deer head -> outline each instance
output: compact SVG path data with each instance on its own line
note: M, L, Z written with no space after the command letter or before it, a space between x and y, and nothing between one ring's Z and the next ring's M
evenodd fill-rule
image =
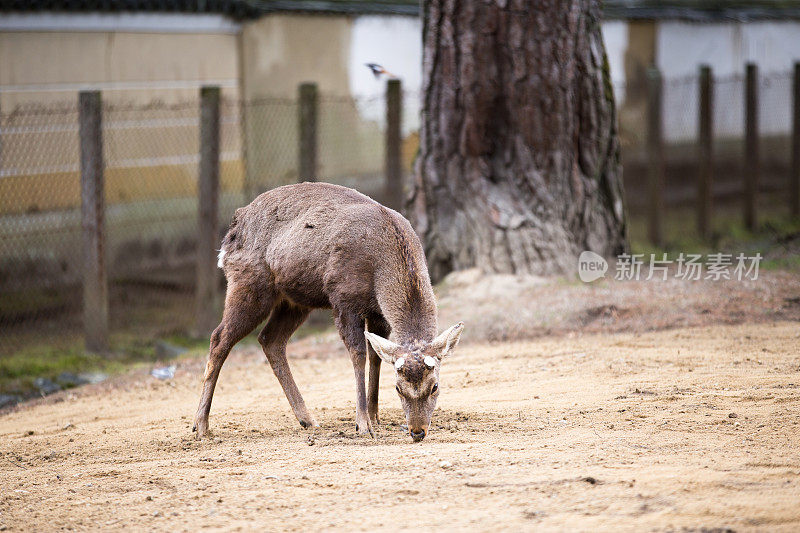
M399 396L404 410L409 433L415 442L421 441L427 434L432 414L435 408L440 389L439 384L439 373L441 362L456 346L464 327L463 323L459 322L442 333L430 342L410 347L402 346L370 332L365 332L366 339L383 361L392 365L396 376L396 390Z

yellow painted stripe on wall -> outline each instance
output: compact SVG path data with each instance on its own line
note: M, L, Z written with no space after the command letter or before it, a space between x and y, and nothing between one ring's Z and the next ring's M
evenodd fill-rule
M154 199L193 196L197 194L196 169L185 165L165 165L145 168L109 168L105 170L106 188L106 201L108 205ZM0 178L0 215L80 208L80 179L78 171ZM220 162L220 176L221 188L223 192L242 191L244 184L244 168L241 160Z

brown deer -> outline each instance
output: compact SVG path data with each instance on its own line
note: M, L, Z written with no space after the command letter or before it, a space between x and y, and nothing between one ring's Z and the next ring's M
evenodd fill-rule
M219 372L232 347L268 317L258 339L299 423L305 428L317 426L296 385L286 359L286 342L314 308L332 308L339 333L350 354L356 378L356 430L374 437L373 426L378 424L378 391L381 360L394 365L397 387L410 435L416 443L426 436L439 393L439 370L442 359L456 347L464 326L457 323L437 337L436 304L421 243L408 221L398 213L349 188L325 183L304 183L276 188L259 196L251 204L236 211L220 251L219 265L224 271L228 284L222 321L211 336L209 356L204 375L202 395L193 426L199 439L207 434L210 407ZM369 394L365 394L365 368L369 352ZM386 340L391 332L395 333L396 343Z

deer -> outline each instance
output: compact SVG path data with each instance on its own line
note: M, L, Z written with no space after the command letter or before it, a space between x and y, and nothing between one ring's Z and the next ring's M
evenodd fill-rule
M221 368L234 345L267 320L257 339L302 428L320 427L306 406L288 364L286 354L287 342L314 309L331 309L336 327L353 363L356 389L355 431L375 438L375 428L379 425L378 399L381 362L393 365L396 389L404 412L408 434L414 442L421 442L427 434L440 391L439 376L442 360L455 349L465 325L460 321L437 336L437 306L422 245L410 223L399 213L350 188L321 182L307 182L278 187L261 194L249 205L236 210L220 248L218 264L228 280L222 321L211 335L209 353L202 381L202 390L193 428L199 440L209 433L208 419L214 391ZM365 374L367 355L369 359L369 390L365 391Z

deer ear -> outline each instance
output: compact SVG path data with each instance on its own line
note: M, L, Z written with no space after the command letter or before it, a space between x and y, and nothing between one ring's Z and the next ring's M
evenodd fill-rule
M402 352L402 348L395 343L375 334L365 331L365 337L367 341L372 347L381 359L385 362L393 365Z
M437 354L437 358L441 359L450 353L455 347L459 341L462 332L464 328L464 322L459 322L442 333L433 340L430 345Z

